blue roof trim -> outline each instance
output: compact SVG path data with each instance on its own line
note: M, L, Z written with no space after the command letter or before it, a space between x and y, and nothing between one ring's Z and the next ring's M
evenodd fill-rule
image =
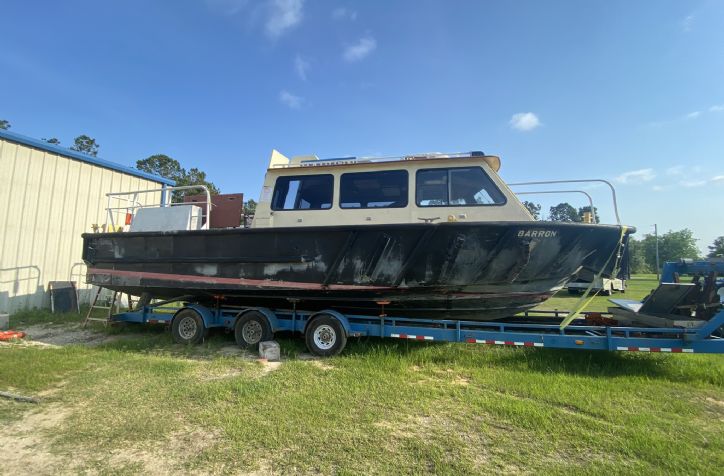
M0 138L32 147L52 153L60 155L95 165L152 181L162 184L171 186L175 185L175 181L159 176L141 171L134 168L125 166L63 147L48 143L44 141L32 138L6 130L0 129Z

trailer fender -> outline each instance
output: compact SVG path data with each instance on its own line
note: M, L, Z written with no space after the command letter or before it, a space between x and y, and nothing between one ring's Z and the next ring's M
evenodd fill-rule
M191 309L198 313L201 317L204 322L204 326L207 328L215 327L215 319L213 313L209 308L199 304L192 303L187 305L176 312L173 317L171 323L181 311L185 309Z
M316 312L310 315L309 319L307 319L305 326L305 334L307 325L316 317L320 315L330 315L334 317L339 321L342 326L344 330L346 335L348 336L352 335L351 326L346 316L334 310L321 310L323 311Z
M237 320L247 313L253 311L259 312L265 316L271 329L272 333L276 333L279 329L279 325L277 317L274 312L267 308L260 307L258 308L251 308L245 309L239 313L236 317Z

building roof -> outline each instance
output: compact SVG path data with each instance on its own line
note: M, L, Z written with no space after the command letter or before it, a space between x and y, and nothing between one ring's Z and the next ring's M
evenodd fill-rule
M174 181L160 176L144 172L131 167L125 166L63 147L45 142L45 141L32 138L6 130L0 129L0 138L13 142L21 144L48 152L116 171L148 180L167 185L175 185Z

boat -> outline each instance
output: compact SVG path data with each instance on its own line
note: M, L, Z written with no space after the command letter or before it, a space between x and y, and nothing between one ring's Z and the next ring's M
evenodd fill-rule
M348 314L410 316L435 319L448 318L485 321L511 316L543 303L583 269L604 276L613 274L632 226L537 221L499 175L500 158L480 152L448 154L420 154L390 158L355 158L318 159L315 155L289 158L273 150L251 226L247 228L205 229L132 228L147 208L131 206L126 209L130 230L83 234L83 259L87 266L88 283L132 295L164 300L181 299L202 303L316 311L327 308ZM167 193L161 212L174 210Z

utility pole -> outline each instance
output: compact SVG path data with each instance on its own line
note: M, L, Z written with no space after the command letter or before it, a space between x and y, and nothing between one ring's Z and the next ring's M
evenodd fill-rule
M657 281L660 281L660 275L659 254L659 244L658 233L657 224L654 224L655 241L656 259L656 267Z

